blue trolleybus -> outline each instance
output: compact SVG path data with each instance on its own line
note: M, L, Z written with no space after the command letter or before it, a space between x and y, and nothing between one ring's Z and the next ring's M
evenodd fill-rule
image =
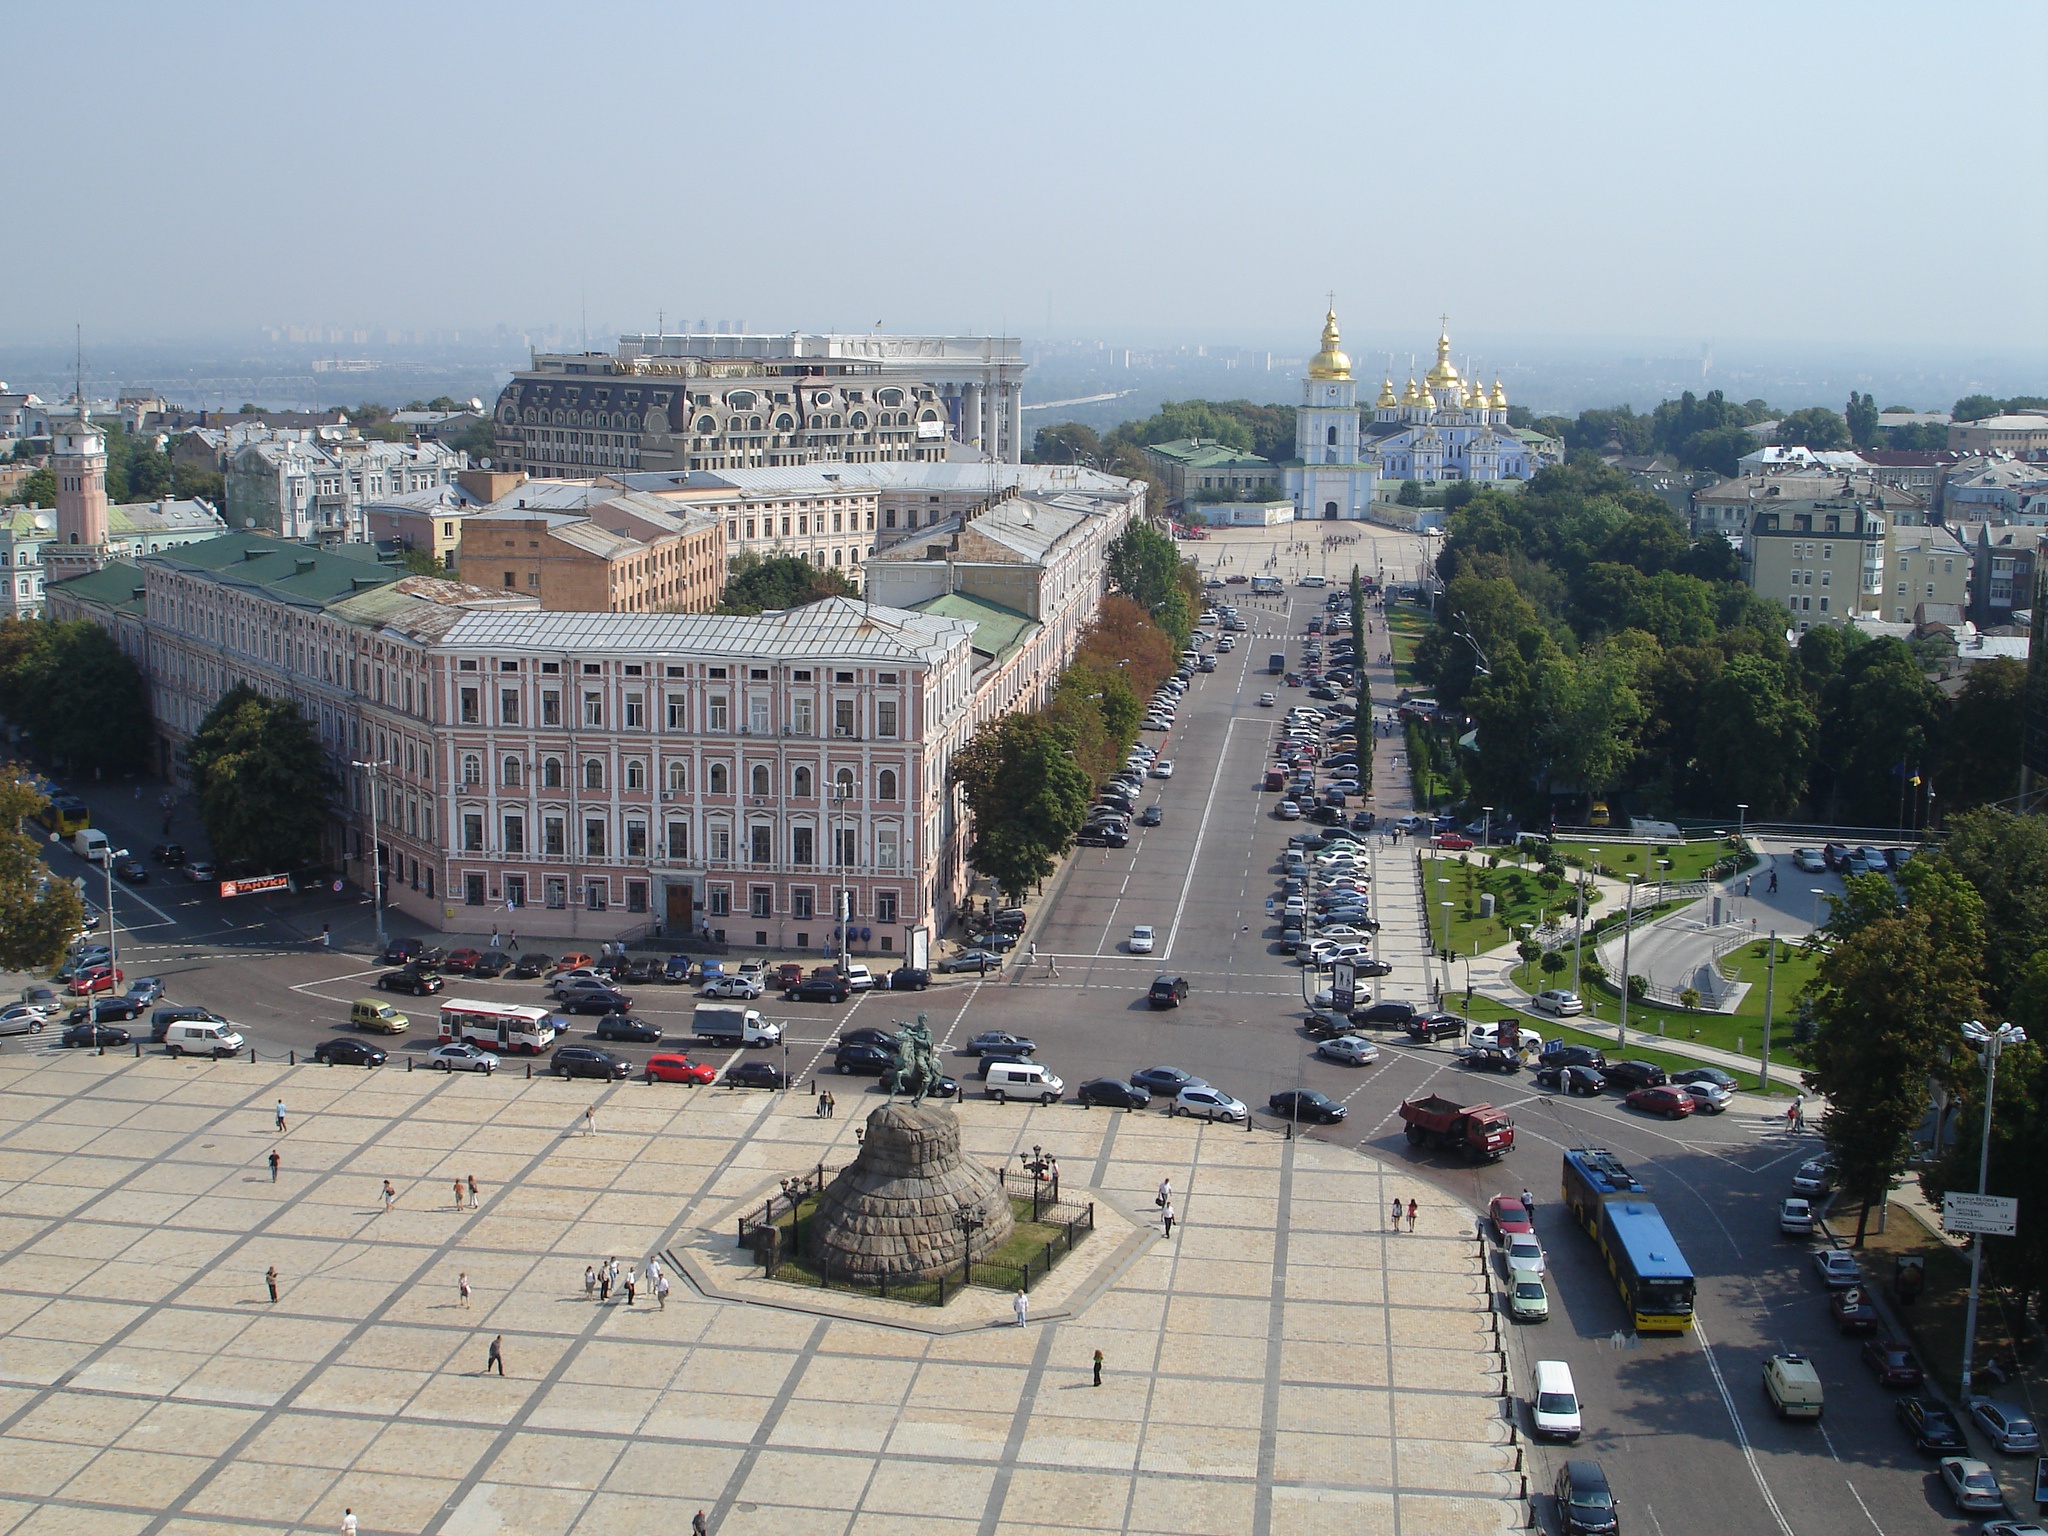
M1657 1208L1645 1196L1644 1189L1612 1153L1599 1147L1566 1150L1563 1157L1562 1194L1566 1205L1599 1246L1638 1332L1683 1331L1693 1327L1695 1277Z

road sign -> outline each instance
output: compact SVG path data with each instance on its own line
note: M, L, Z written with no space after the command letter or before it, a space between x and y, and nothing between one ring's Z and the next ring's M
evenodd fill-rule
M1337 962L1332 969L1332 1008L1339 1012L1349 1012L1356 1004L1355 981L1356 971L1354 965L1348 962Z
M288 889L290 885L290 875L279 874L220 881L219 894L224 898L267 891Z
M1943 1224L1945 1231L1952 1233L1966 1232L1987 1235L2013 1236L2016 1232L2017 1198L1948 1192L1943 1199Z

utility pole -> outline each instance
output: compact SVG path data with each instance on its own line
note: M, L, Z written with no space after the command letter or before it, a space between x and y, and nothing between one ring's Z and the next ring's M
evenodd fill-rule
M1770 1060L1776 950L1775 928L1768 933L1766 994L1763 1015L1763 1043L1759 1077L1759 1092L1768 1093L1770 1082Z
M377 945L380 955L386 947L386 935L383 917L382 851L379 829L377 782L378 771L394 766L393 760L352 761L352 766L367 773L369 780L368 817L371 834L370 856Z
M1626 1029L1630 998L1629 949L1632 936L1633 902L1637 876L1631 873L1627 878L1629 882L1627 916L1624 928L1624 942L1620 996L1620 1022L1617 1029L1616 1046L1625 1046Z
M1988 1164L1998 1055L2002 1046L2025 1043L2026 1031L2008 1022L1991 1030L1973 1020L1961 1026L1967 1042L1983 1054L1986 1078L1985 1098L1980 1149L1979 1195L1988 1194ZM1971 1279L1967 1309L1960 1379L1961 1398L1967 1403L1971 1392L1975 1341L1985 1234L1979 1231L1973 1237Z

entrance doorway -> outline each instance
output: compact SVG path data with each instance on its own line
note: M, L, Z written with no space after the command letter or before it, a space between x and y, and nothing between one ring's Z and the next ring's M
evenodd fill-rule
M664 930L671 935L686 935L693 930L693 888L686 883L672 882L664 886L665 899Z
M1325 502L1323 514L1325 520L1337 520L1339 516L1339 505L1335 501Z

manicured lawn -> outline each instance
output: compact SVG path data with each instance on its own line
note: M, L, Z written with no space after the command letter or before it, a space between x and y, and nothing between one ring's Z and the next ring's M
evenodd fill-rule
M1429 628L1430 619L1426 611L1410 605L1392 604L1385 611L1388 637L1392 643L1394 681L1398 689L1417 687L1413 666L1414 653L1417 644Z
M1539 925L1544 909L1562 907L1572 899L1568 883L1549 891L1539 880L1534 869L1504 862L1499 868L1487 868L1483 851L1475 850L1464 860L1454 854L1423 859L1432 943L1438 950L1445 947L1444 909L1441 903L1448 897L1452 902L1450 944L1462 956L1488 950L1513 939L1513 927ZM1480 895L1489 893L1496 897L1496 915L1490 919L1479 918Z
M1559 841L1552 846L1569 863L1585 864L1590 858L1620 878L1632 873L1643 876L1643 886L1654 885L1660 873L1658 860L1669 859L1672 867L1662 873L1667 880L1678 882L1703 878L1711 866L1734 851L1724 839L1662 844L1602 844L1595 841Z
M1894 1205L1887 1213L1886 1232L1877 1232L1879 1212L1873 1207L1864 1247L1858 1254L1867 1278L1890 1295L1898 1258L1915 1255L1925 1261L1924 1289L1911 1304L1894 1303L1893 1310L1924 1371L1953 1399L1957 1395L1969 1280L1969 1258L1935 1236L1908 1210ZM1977 1344L1979 1361L2010 1352L2014 1343L2014 1324L2020 1320L2019 1299L1997 1281L2003 1241L1988 1250L1984 1289L1980 1305ZM1859 1202L1840 1200L1829 1210L1828 1226L1839 1235L1853 1238ZM1993 1389L1998 1396L2026 1400L2018 1383L2005 1389Z
M1630 1004L1630 1026L1750 1057L1761 1055L1767 941L1760 939L1723 958L1724 967L1752 985L1733 1014L1696 1012L1644 1003ZM1780 940L1774 990L1771 1061L1780 1066L1796 1069L1798 1062L1792 1047L1792 1033L1797 1015L1797 998L1813 978L1817 958L1799 947ZM1619 998L1588 981L1580 989L1590 1017L1614 1024L1620 1017ZM1514 973L1515 982L1531 992L1571 984L1567 951L1567 969L1549 977L1534 965L1522 965Z

